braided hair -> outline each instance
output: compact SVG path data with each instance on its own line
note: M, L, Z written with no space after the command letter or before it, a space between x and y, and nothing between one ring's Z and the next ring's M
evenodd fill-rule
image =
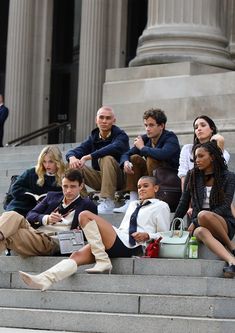
M201 148L206 149L213 158L212 165L213 163L213 174L214 178L213 191L211 191L210 202L214 205L219 205L223 202L224 198L223 183L223 179L222 174L223 176L224 171L228 169L225 159L224 159L222 150L217 146L216 139L208 142L196 145L193 150L194 162L195 164L195 155L196 149ZM202 175L205 176L203 171L199 170L196 165L191 171L188 185L192 194L193 200L195 200L196 206L199 201L197 193L197 188L196 183L197 185L198 176Z

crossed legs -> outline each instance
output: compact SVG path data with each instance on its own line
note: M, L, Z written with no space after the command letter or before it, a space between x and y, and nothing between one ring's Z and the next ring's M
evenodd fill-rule
M72 254L69 259L65 259L41 274L35 275L31 275L24 272L20 272L20 276L26 284L33 288L44 290L48 289L53 283L61 280L75 273L78 265L83 265L92 263L95 261L96 263L94 267L86 270L89 273L103 273L107 271L111 272L112 266L111 262L105 250L111 248L116 238L116 233L109 223L100 217L88 211L84 211L79 215L80 224L89 243L80 250Z
M90 222L95 221L96 223L105 249L110 249L113 245L115 241L116 237L116 233L113 228L111 224L101 217L92 213L89 211L84 211L80 213L79 218L79 222L86 235L86 227ZM92 253L91 245L89 243L80 250L73 253L70 257L72 259L78 264L76 265L81 265L93 263L95 260L94 256Z

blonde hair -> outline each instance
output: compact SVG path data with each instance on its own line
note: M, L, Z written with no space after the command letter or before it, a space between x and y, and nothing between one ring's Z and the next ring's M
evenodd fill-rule
M53 162L55 162L57 169L55 176L56 184L61 187L62 176L64 175L65 169L65 163L64 163L62 154L59 148L55 146L45 146L47 147L43 148L39 155L36 167L35 168L36 173L38 176L37 184L40 186L43 186L45 181L45 169L43 165L44 157L48 154Z

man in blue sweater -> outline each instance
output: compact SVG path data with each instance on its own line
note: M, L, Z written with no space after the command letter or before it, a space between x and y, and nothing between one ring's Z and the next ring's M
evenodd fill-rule
M24 257L33 256L58 255L60 251L57 240L53 236L59 231L65 231L79 228L79 215L83 210L88 210L96 214L97 212L97 206L88 198L81 198L80 193L83 187L83 179L81 173L77 170L67 170L62 180L62 192L48 192L47 196L32 210L27 214L27 220L21 215L14 211L4 212L0 217L0 253L8 248L14 251L18 254Z
M66 154L66 158L71 168L76 168L82 170L85 184L97 191L100 191L101 202L98 207L98 214L104 214L111 213L114 208L114 196L116 191L122 189L124 185L124 179L123 172L119 165L121 156L124 153L129 150L129 138L125 132L115 125L115 117L112 107L104 106L97 111L96 120L97 127L91 131L91 135L77 147L71 150ZM91 159L91 167L84 164Z
M122 165L127 176L126 183L126 188L130 193L130 200L126 201L125 205L119 208L115 208L113 212L125 212L130 202L137 199L137 183L139 178L146 175L153 176L153 171L158 167L171 167L177 171L179 163L180 147L177 136L171 131L165 129L167 118L163 110L157 109L151 109L144 112L143 118L146 131L146 135L138 136L134 141L134 146L127 152L122 155L120 165Z

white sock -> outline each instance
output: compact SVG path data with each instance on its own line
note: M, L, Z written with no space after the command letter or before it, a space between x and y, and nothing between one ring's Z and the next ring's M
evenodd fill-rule
M130 191L130 201L133 201L138 199L138 193L134 191Z

